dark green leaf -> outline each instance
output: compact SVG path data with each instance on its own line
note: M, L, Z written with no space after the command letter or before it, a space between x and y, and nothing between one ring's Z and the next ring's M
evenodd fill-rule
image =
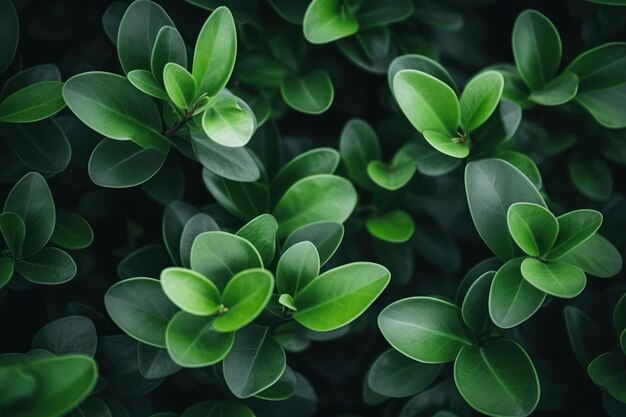
M299 77L290 77L285 79L281 84L281 93L283 98L288 105L294 109L301 112L311 114L319 114L325 112L331 106L334 96L334 91L332 81L328 73L324 71L318 70Z
M42 81L30 85L15 92L0 102L0 122L17 123L26 123L38 121L54 115L66 106L61 93L63 83L56 81Z
M14 268L25 278L29 281L40 284L49 285L55 285L64 283L70 280L76 275L77 267L72 257L62 250L54 247L46 247L35 254L17 261Z

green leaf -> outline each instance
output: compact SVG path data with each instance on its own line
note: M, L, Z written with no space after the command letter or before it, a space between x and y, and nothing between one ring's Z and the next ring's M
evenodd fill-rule
M298 310L293 316L295 320L304 326L312 330L321 332L335 330L351 322L360 316L378 297L390 282L390 273L384 266L367 262L356 262L332 269L322 274L316 278L296 294L294 302Z
M255 325L250 325L235 334L235 343L223 362L223 370L226 383L231 392L238 398L247 398L257 394L269 387L279 380L285 370L286 364L285 352L269 332L269 328Z
M249 150L245 148L233 148L220 145L211 140L202 129L191 129L193 151L200 163L208 170L214 174L229 180L244 182L249 182L258 180L260 176L260 171L258 165Z
M272 401L280 401L285 400L293 396L296 390L297 384L297 377L293 370L288 366L286 366L285 371L279 380L271 386L255 395L256 398Z
M383 335L394 348L403 354L417 361L427 363L443 363L453 361L463 346L476 344L475 338L471 331L465 324L462 318L461 309L455 305L437 298L427 297L411 297L394 302L382 310L378 318L378 324Z
M55 244L63 248L76 250L88 247L93 242L93 231L87 221L81 216L74 213L66 212L59 212L57 215L55 228L51 240Z
M276 198L280 197L294 184L300 180L313 175L320 174L333 174L340 162L340 155L336 150L329 148L321 147L300 154L284 165L276 175L271 185L272 195Z
M89 160L88 169L90 179L97 185L109 188L124 188L133 187L144 183L154 176L161 169L167 156L153 149L146 149L130 141L121 141L109 139L103 139L95 148Z
M392 164L390 165L378 160L375 160L368 163L367 168L367 173L370 179L377 185L385 189L394 191L401 188L411 180L416 170L416 165L414 161L404 161L401 163Z
M195 207L181 201L175 201L166 206L163 217L162 226L163 241L168 252L174 264L179 265L183 264L181 247L182 243L182 236L186 225L194 216L198 214L198 210ZM185 241L185 250L189 250L193 242Z
M122 67L125 73L138 69L147 70L151 70L151 62L152 52L159 33L163 26L175 27L175 25L161 6L154 2L146 0L139 0L134 2L126 9L119 26L117 38L117 46L118 56Z
M601 201L605 201L609 199L613 190L613 180L611 172L605 161L599 157L576 155L570 158L568 169L569 175L573 183L582 194L594 200Z
M535 186L539 190L542 186L542 178L538 168L534 161L524 153L510 150L500 150L495 153L494 157L508 162L524 174Z
M273 259L276 251L276 236L278 228L278 225L275 218L269 214L263 214L253 219L241 228L236 234L252 243L259 253L263 261L263 265L268 266Z
M540 205L532 203L514 203L509 208L507 212L507 222L509 230L513 239L521 249L529 255L535 257L546 254L552 247L557 238L559 231L559 223L549 210Z
M521 272L524 278L531 284L540 290L557 297L566 298L573 298L582 292L586 284L586 277L584 272L580 268L566 263L558 262L549 262L545 263L533 258L526 258L521 265Z
M317 250L314 244L309 241L301 241L287 248L280 258L276 268L276 282L278 290L283 294L288 294L294 297L318 276L320 268L320 258Z
M613 328L618 336L626 326L626 294L625 292L617 302L613 310Z
M34 170L47 173L56 173L65 170L72 156L72 150L64 133L60 126L52 119L45 119L38 122L12 125L11 133L7 139L11 148L20 159L27 165Z
M76 355L53 357L38 360L20 367L21 371L35 380L35 389L32 395L33 401L17 401L3 409L3 414L15 416L42 417L60 416L64 415L81 402L92 391L97 379L97 370L96 363L90 357Z
M479 74L470 80L467 84L460 98L460 123L466 133L470 133L485 123L496 109L502 95L504 84L504 80L501 74L495 71L487 71Z
M138 69L128 72L127 77L128 81L136 88L147 95L164 100L168 100L169 96L165 91L158 83L151 71Z
M185 68L178 64L170 62L166 64L163 70L163 80L166 92L173 103L178 107L182 109L191 109L194 104L197 92L197 88L196 83L193 77Z
M415 229L415 225L411 216L403 210L394 210L381 215L381 216L369 218L366 223L366 227L369 233L375 237L388 242L399 243L405 242L411 238Z
M284 243L283 250L292 246L299 242L305 241L309 241L314 244L318 252L320 260L320 266L323 266L333 255L339 246L344 236L344 228L342 224L329 221L322 221L309 224L301 227L292 232L287 238Z
M391 349L380 355L372 365L367 374L367 382L370 388L376 392L387 397L396 398L402 398L412 396L420 393L430 386L437 378L441 373L443 369L443 365L431 364L426 364L415 361L407 357L395 350Z
M372 161L381 159L382 155L379 141L375 131L367 122L361 119L350 119L343 128L340 139L339 148L342 160L345 164L349 174L349 178L358 185L366 189L370 190L375 186L367 172L367 166Z
M428 57L417 54L408 54L406 55L398 56L390 63L388 70L388 81L390 89L393 90L393 81L396 74L400 71L406 69L418 70L418 71L426 73L442 81L449 86L457 93L458 89L454 80L443 66L436 61Z
M281 84L280 88L283 99L289 106L298 111L309 114L319 114L324 112L329 109L333 101L334 95L334 91L332 81L328 73L324 71L317 70L299 77L290 77L285 79Z
M188 313L200 316L207 316L215 314L218 310L221 303L221 298L218 290L214 283L202 275L189 269L171 267L162 271L160 278L161 285L165 294L175 305Z
M35 254L17 261L14 268L25 278L29 281L39 284L48 285L55 285L64 283L70 280L76 275L77 269L76 265L72 257L62 250L54 247L48 247L39 251Z
M401 70L395 76L393 82L393 93L400 107L413 126L420 132L429 131L435 131L446 135L450 138L455 137L460 121L460 107L458 99L454 91L448 85L431 75L421 71L413 70Z
M525 280L521 272L521 265L524 258L514 258L505 263L496 273L490 288L488 304L489 308L489 315L494 323L499 327L507 329L512 328L524 322L537 312L543 303L546 297L546 293L536 288Z
M36 381L32 376L27 374L18 367L16 366L6 366L0 369L0 388L3 394L0 398L0 410L6 406L33 395L36 385Z
M9 0L0 1L0 52L0 73L4 71L12 62L16 52L19 36L19 25L18 16L13 3Z
M611 395L624 404L626 401L626 356L621 352L608 352L599 356L590 363L587 369L589 375L595 384L604 389Z
M255 123L254 116L246 109L241 106L236 97L224 95L225 96L219 96L213 105L205 111L202 117L202 126L207 136L218 144L228 147L242 147L250 140L255 129Z
M0 289L8 283L12 277L14 272L14 263L13 259L1 257L0 260Z
M56 221L56 213L54 207L54 202L48 186L42 176L34 172L32 172L23 176L12 188L4 204L4 211L10 211L16 214L23 220L26 227L26 234L22 248L22 256L27 257L37 252L46 245L52 235Z
M119 140L131 140L143 148L154 149L165 155L170 146L169 141L161 133L161 120L158 109L153 101L133 87L126 78L111 73L99 72L86 72L70 78L63 86L63 97L68 106L80 120L92 129L109 138ZM142 0L133 4L140 4L147 3Z
M191 248L196 237L202 233L210 231L219 231L219 227L212 217L205 213L197 213L190 218L185 224L180 237L180 256L183 267L189 268L190 264ZM176 239L174 235L172 239Z
M463 301L461 309L463 320L471 330L478 334L482 333L489 328L493 326L490 320L489 307L488 301L493 280L495 273L494 271L489 271L480 276L469 288Z
M224 289L222 296L222 301L224 308L228 310L217 317L213 323L213 328L218 331L223 332L233 332L240 329L254 320L262 311L268 303L273 291L274 285L274 278L270 272L262 269L249 269L238 273L229 281Z
M255 417L255 414L244 404L240 402L228 401L206 401L195 404L187 409L182 415L181 417L222 417L226 416L231 417ZM193 1L200 1L198 0L190 0Z
M171 63L179 66L183 69L187 67L187 53L186 46L182 37L176 28L171 26L163 26L160 29L155 40L151 54L150 63L151 72L157 82L164 81L164 70L168 63Z
M496 159L487 159L482 161L471 162L466 166L465 177L466 194L471 215L475 226L482 239L495 255L504 261L515 257L519 251L508 231L507 220L508 207L517 202L524 202L533 203L545 206L543 199L535 187L526 176L508 162Z
M138 277L125 280L117 283L110 287L104 296L104 303L107 311L112 320L128 335L141 342L157 347L165 348L165 332L169 321L178 310L174 304L165 295L158 280Z
M359 23L346 4L341 0L313 0L309 5L305 13L303 21L303 27L304 37L310 42L314 44L319 44L328 43L351 35L357 32L359 28Z
M569 252L557 259L558 261L573 265L594 276L602 278L608 278L617 274L622 268L622 256L615 246L599 234L595 234Z
M3 237L7 247L11 253L13 258L16 259L20 258L25 238L26 230L24 222L17 214L6 210L4 213L0 213L0 233Z
M529 97L530 100L538 104L549 106L555 106L563 104L571 100L576 96L578 89L578 78L576 74L572 72L565 72L546 84L541 90L533 92Z
M195 48L192 73L201 94L206 93L209 97L216 96L225 86L230 78L235 62L237 51L237 40L235 23L228 7L218 7L211 14L204 24L199 34Z
M613 129L621 129L626 127L626 116L621 110L624 104L626 95L626 82L616 87L599 90L595 90L577 94L575 101L588 111L595 119L598 123L605 127Z
M594 210L582 209L566 213L558 217L559 231L557 238L551 249L547 255L547 259L556 259L568 253L594 235L601 225L603 220L602 214Z
M171 358L167 350L140 343L139 342L137 349L139 370L142 376L147 379L159 379L164 378L177 372L181 369Z
M599 330L590 318L581 310L573 306L566 306L564 309L564 317L569 340L575 355L580 364L586 369L593 359L600 354L600 348L599 343L600 337Z
M113 417L112 412L107 404L101 399L94 396L86 398L76 409L72 410L71 417L81 417L85 416L102 417Z
M92 321L87 317L75 315L62 318L51 322L42 327L34 336L31 345L31 349L44 349L56 355L70 354L74 353L93 357L96 351L97 343L97 338L96 329Z
M218 332L212 327L214 318L196 316L180 310L171 320L167 326L166 335L167 350L174 362L180 366L190 368L203 367L218 363L226 356L233 346L235 334Z
M472 140L476 145L482 149L488 149L493 147L512 138L519 128L522 118L522 110L520 106L513 102L503 98L500 101L498 106L490 118L472 134Z
M540 389L539 380L532 362L525 351L515 342L509 339L500 339L492 342L483 347L467 345L462 348L454 364L454 377L456 385L461 395L473 408L481 413L491 416L515 416L524 417L530 415L537 406L540 396Z
M0 102L0 122L13 123L26 123L38 121L54 115L66 106L61 93L63 83L56 81L42 81L30 85L15 92Z
M218 288L223 289L231 278L243 270L263 267L262 260L258 252L250 242L238 236L224 232L218 231L209 231L201 234L197 236L192 245L190 263L192 269L208 278L216 284Z
M625 69L626 71L626 42L610 42L588 50L582 53L572 61L565 71L574 73L578 76L579 82L579 93L585 93L593 91L611 89L626 83Z
M279 304L293 311L297 311L297 307L296 307L292 296L288 294L281 294L278 299Z
M519 15L514 25L512 38L513 48L513 53L518 71L532 91L542 90L555 75L560 64L562 51L561 42L558 31L549 19L542 14L534 10L526 10Z
M279 237L284 238L298 228L308 224L320 221L332 221L342 223L349 217L356 205L357 196L356 191L351 183L345 179L337 176L321 174L307 177L297 182L289 188L278 202L273 213L279 225Z

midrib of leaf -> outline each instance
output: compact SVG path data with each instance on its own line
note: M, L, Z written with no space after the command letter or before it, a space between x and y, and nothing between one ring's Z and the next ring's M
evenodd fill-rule
M398 319L386 317L385 320L386 320L398 323L419 329L436 335L445 338L461 342L469 346L473 346L473 343L470 341L461 337L459 337L450 333L446 333L436 330L424 327L412 322L404 321Z
M524 410L524 407L520 404L515 395L509 390L508 386L504 383L495 370L491 365L484 352L484 349L478 348L480 355L484 362L487 368L493 376L495 380L499 383L505 393L507 394L514 404L516 404L520 410Z

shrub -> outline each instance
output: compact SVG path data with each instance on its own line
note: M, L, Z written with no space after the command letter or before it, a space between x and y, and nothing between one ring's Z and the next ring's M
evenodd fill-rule
M108 417L433 416L626 415L626 288L621 281L626 209L622 182L626 153L626 3L622 0L572 0L566 3L498 2L491 0L306 0L75 2L68 0L40 4L0 0L0 211L0 399L0 415L10 417Z

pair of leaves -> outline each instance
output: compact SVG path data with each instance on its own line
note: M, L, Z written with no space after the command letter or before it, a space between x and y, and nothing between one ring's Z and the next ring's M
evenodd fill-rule
M467 141L470 133L486 122L496 108L502 94L504 81L501 75L494 71L489 71L479 74L469 81L459 99L453 89L443 81L428 73L419 70L405 69L397 72L393 79L393 90L395 98L403 112L412 124L426 139L434 148L447 155L458 158L465 158L469 153L469 147ZM463 130L462 134L458 132L460 126Z
M528 416L535 408L539 399L539 383L535 369L529 357L517 343L507 339L495 340L482 347L477 346L475 336L465 323L461 309L455 305L437 298L427 297L412 297L395 302L384 309L379 316L378 323L384 336L395 349L412 359L428 364L436 364L454 361L454 375L458 390L468 403L478 411L488 415L511 415Z
M555 217L543 206L530 203L515 203L510 206L507 213L507 221L511 235L520 248L529 255L535 257L544 256L548 259L552 260L560 258L594 235L602 223L602 216L599 212L592 210L577 210Z

